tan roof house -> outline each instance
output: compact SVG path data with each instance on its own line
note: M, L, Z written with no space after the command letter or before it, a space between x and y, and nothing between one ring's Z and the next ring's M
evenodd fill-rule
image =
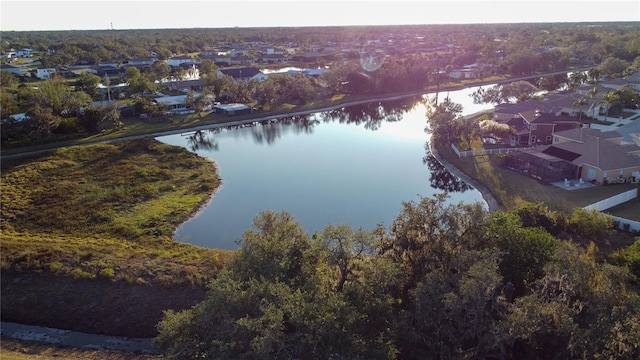
M627 181L633 177L640 180L640 147L634 143L624 142L624 137L616 131L610 131L602 132L598 130L586 128L561 131L554 134L553 144L540 150L544 153L556 153L560 158L564 157L572 163L578 167L577 178L602 184L615 183L623 180Z

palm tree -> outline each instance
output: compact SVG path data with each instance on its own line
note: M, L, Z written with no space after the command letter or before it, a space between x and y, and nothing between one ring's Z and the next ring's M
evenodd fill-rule
M569 85L570 89L574 89L580 86L584 81L586 77L586 75L582 72L573 72L569 77Z
M576 105L579 109L579 121L581 121L582 111L582 106L583 106L589 103L588 102L586 98L582 97L574 101L573 106L576 107Z
M586 95L587 95L591 98L592 102L591 109L592 107L592 118L595 117L595 112L596 104L595 99L598 93L600 92L598 88L597 87L593 87L593 88L588 91L587 91Z
M596 84L600 76L600 70L594 67L595 68L591 68L587 71L587 75L591 82Z
M110 80L106 73L105 73L103 82L104 84L107 88L108 96L108 101L111 102L110 84Z

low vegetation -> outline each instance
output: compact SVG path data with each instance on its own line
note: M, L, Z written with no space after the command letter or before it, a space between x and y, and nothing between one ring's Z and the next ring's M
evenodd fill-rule
M206 203L220 184L215 164L182 148L166 145L151 139L140 140L57 150L51 154L10 166L3 170L1 189L2 241L1 245L2 283L2 320L48 323L57 315L38 311L44 297L51 300L50 308L65 305L55 300L65 298L68 306L78 306L74 313L60 309L69 317L62 322L75 330L117 334L121 331L131 336L153 336L156 323L166 306L186 307L203 294L205 285L228 260L232 254L225 251L205 249L172 241L172 234L176 227ZM145 299L141 294L170 297L176 301L154 301L165 307L148 304L148 310L138 314L123 309L132 298L126 298L132 284L140 294L133 297L139 301L153 302L152 297ZM114 316L105 311L119 305L120 324L109 324ZM111 301L97 306L96 299L105 298L101 292L109 290ZM192 292L194 299L179 293L176 289ZM42 296L26 297L22 295L27 290ZM93 311L92 320L101 319L94 323L83 317ZM94 302L95 309L86 308ZM74 293L63 293L65 288ZM91 283L96 286L82 286Z

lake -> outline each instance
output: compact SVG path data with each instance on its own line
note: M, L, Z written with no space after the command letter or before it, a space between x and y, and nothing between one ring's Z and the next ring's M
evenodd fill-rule
M376 102L302 116L284 118L264 123L216 129L159 137L161 142L185 147L204 157L210 158L218 164L222 183L212 200L199 214L179 227L174 236L175 240L209 248L238 249L237 241L245 230L249 229L255 216L264 210L285 211L293 215L309 234L320 231L328 224L350 224L353 228L374 229L378 223L389 227L402 208L402 202L415 201L448 190L460 190L450 193L450 202L484 202L479 192L467 186L426 158L425 144L430 136L424 132L426 107L420 101L423 97L418 96L389 102ZM487 105L474 105L468 95L476 89L467 89L448 93L453 101L463 104L466 114L486 109Z

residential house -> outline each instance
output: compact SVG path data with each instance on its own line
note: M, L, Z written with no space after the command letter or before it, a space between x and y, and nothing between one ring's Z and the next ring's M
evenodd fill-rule
M182 55L184 56L180 56L172 57L167 60L167 64L172 67L176 67L181 65L182 64L194 64L196 63L196 59L186 55Z
M515 134L513 134L509 140L510 146L534 146L552 144L552 134L555 132L575 128L581 126L576 116L557 115L552 113L544 113L531 110L520 113L508 121L504 121L498 122L508 125L515 130Z
M10 50L10 51L3 52L0 56L8 62L11 62L13 59L17 57L16 53L14 50Z
M603 132L589 128L581 128L555 132L553 144L535 148L509 153L505 159L506 166L510 168L546 182L555 182L567 179L573 180L577 179L598 184L613 184L640 180L640 147L634 143L630 144L622 141L622 136L616 131Z
M603 184L625 181L633 177L640 180L640 148L637 144L624 141L624 136L617 131L610 131L602 132L598 130L587 128L580 128L554 133L554 143L541 151L545 152L554 151L561 151L568 155L565 159L578 167L578 172L576 178Z
M55 72L56 74L56 69L54 68L39 68L37 69L36 70L36 76L37 78L42 80L51 78L51 77Z
M543 106L548 109L552 109L557 113L562 113L572 115L577 115L581 112L585 114L590 114L593 108L598 106L599 100L590 98L590 97L577 92L570 93L551 93L546 95L542 101ZM579 104L580 100L584 102L583 104Z
M176 96L167 96L159 97L152 100L156 104L161 104L165 106L169 109L169 112L176 113L184 112L189 111L190 107L188 107L186 103L187 95L180 95Z
M258 60L264 63L272 64L273 63L282 63L287 62L289 61L288 57L281 53L279 54L265 54L258 57Z
M231 103L229 104L217 104L213 106L213 110L215 113L230 116L246 114L252 113L254 109L248 105L236 103Z
M455 79L472 79L477 77L476 74L476 70L474 69L455 69L457 70L453 70L449 73L449 77Z
M521 113L531 111L535 111L550 112L554 109L547 108L540 100L534 99L528 99L526 101L514 104L508 103L499 104L494 107L493 116L493 120L497 122L505 122L517 117L519 117Z
M231 57L242 56L249 56L249 49L245 47L237 47L230 50L230 55Z
M144 68L149 67L158 60L154 57L139 57L141 58L136 58L130 59L124 62L123 65L128 66L134 66L140 68L140 67Z
M218 76L223 76L227 75L232 77L236 81L247 81L252 79L256 79L261 81L266 80L268 76L262 73L259 69L252 67L242 67L244 68L222 69L218 71Z
M30 48L23 48L15 52L16 56L19 57L24 58L28 58L32 57L32 52L34 51Z
M628 77L611 79L602 79L600 82L603 87L608 88L607 92L614 89L620 89L624 87L628 87L640 93L640 80L632 75Z
M94 74L101 77L107 76L110 77L124 77L125 71L123 68L110 66L100 65L91 66L86 68L86 72Z
M200 91L204 89L204 79L194 79L190 80L186 80L167 82L163 84L168 90L173 91L180 91L184 92L193 91Z
M230 61L232 66L243 65L251 65L255 63L255 58L244 55L239 55L237 56L231 56Z
M621 126L616 128L616 131L622 135L622 139L620 141L623 143L631 144L634 143L640 147L640 121L633 121Z

